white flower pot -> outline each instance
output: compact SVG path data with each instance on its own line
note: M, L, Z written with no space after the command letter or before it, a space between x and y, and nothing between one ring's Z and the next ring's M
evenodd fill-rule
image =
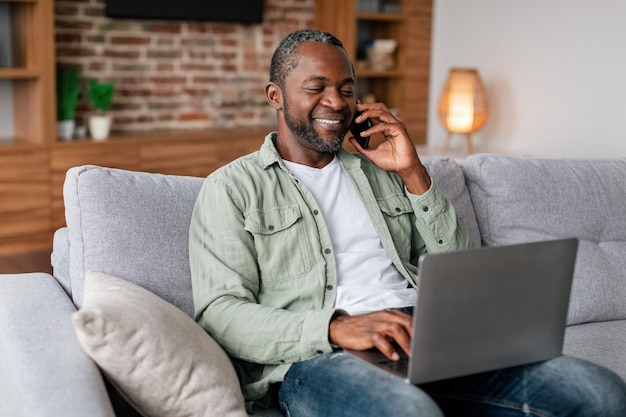
M105 140L109 136L111 125L112 119L110 115L98 115L89 117L89 131L92 138L97 141L101 140Z
M57 122L57 138L63 141L70 140L73 138L75 127L75 120L62 120Z

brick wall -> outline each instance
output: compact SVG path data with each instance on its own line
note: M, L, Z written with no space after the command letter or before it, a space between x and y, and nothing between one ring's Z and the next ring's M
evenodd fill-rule
M280 40L289 32L313 25L314 0L265 0L264 23L252 25L145 20L112 19L104 17L104 0L64 0L55 2L56 57L59 64L78 67L81 72L81 81L84 87L88 78L116 82L116 92L111 110L114 120L113 131L138 131L267 125L275 123L275 113L266 102L264 92L272 52ZM84 124L86 116L93 111L83 92L77 111L77 124Z

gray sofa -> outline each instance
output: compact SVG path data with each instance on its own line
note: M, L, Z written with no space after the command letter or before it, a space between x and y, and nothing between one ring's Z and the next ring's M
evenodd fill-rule
M67 227L56 231L52 256L54 276L41 273L0 276L0 404L5 416L106 416L135 414L127 402L134 403L147 415L185 415L187 403L206 398L203 415L243 415L240 392L222 385L200 389L183 401L167 390L170 385L182 384L181 390L204 379L232 380L228 360L212 345L207 345L204 363L185 368L188 373L170 380L173 370L161 373L160 366L171 360L182 371L186 360L198 352L177 350L147 366L148 378L138 379L134 367L127 376L133 382L124 386L127 371L110 363L126 352L117 352L102 360L98 352L118 342L94 344L87 326L91 324L111 325L97 303L108 291L119 296L124 281L141 288L134 306L122 304L128 297L114 296L113 313L122 311L122 323L131 322L135 311L145 323L149 338L160 336L159 342L151 339L135 350L147 356L167 350L168 337L141 317L144 297L151 296L150 318L159 310L168 311L156 319L157 324L173 318L176 328L193 330L193 305L187 256L188 222L202 178L168 176L83 165L69 170L64 187ZM460 163L448 158L424 158L430 173L466 224L475 243L490 246L564 237L577 237L580 241L566 332L565 353L580 357L610 368L626 380L626 159L594 160L538 159L474 154ZM119 348L128 348L142 329L133 328ZM168 327L180 350L189 347L183 336ZM230 411L220 411L215 398L238 403ZM151 410L147 404L166 400L178 403ZM92 311L92 316L79 315L77 309ZM259 415L280 415L275 408ZM163 390L154 395L156 384ZM200 376L193 369L203 367ZM109 377L106 384L101 370Z

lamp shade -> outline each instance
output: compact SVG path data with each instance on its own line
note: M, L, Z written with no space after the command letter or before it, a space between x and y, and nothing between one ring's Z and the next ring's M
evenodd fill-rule
M488 105L486 92L476 69L466 69L454 68L451 69L443 89L439 104L439 119L445 129L449 132L456 133L469 134L477 131L484 125L488 118Z

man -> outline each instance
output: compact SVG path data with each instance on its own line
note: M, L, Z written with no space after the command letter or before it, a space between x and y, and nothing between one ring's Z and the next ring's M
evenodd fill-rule
M415 387L342 353L342 348L365 349L376 347L392 360L398 360L398 349L409 351L412 318L401 310L414 304L418 285L415 263L420 254L470 248L468 235L450 203L445 200L421 163L404 125L382 104L357 104L354 70L342 44L330 34L307 29L288 35L273 54L266 100L277 110L278 132L270 133L259 151L234 161L208 177L198 197L190 229L190 255L196 320L226 349L236 367L249 410L267 405L275 395L285 416L399 416L486 415L626 416L626 388L619 378L603 368L569 358ZM350 155L341 145L353 121L373 124L363 135L383 134L385 141L374 149L362 149L353 137L349 139L359 153Z

